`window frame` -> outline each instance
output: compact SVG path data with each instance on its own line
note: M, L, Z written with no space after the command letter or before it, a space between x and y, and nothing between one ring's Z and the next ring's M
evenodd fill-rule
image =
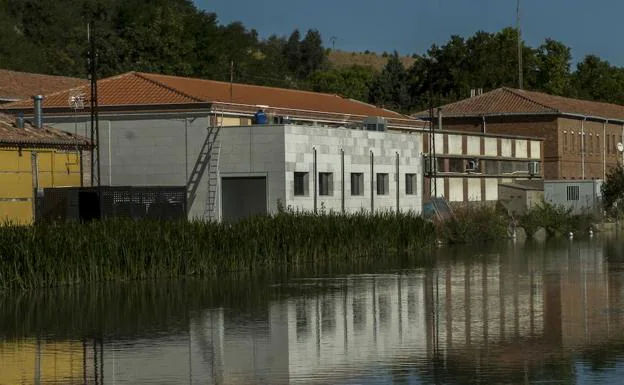
M364 196L365 194L364 181L364 173L360 172L353 172L350 174L351 186L351 196Z
M318 172L318 192L319 196L333 196L333 192L334 188L333 183L333 172Z
M384 195L389 195L389 173L377 173L376 176L376 189L377 195L383 196Z

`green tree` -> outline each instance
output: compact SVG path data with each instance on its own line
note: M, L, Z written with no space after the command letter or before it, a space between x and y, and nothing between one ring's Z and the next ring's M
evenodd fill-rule
M605 211L614 216L620 216L624 211L624 168L620 163L617 166L610 169L604 182L601 187L603 206Z
M313 73L324 68L327 60L325 50L322 43L322 38L318 30L308 30L304 39L302 40L300 45L301 61L299 68L299 76L302 78L306 78Z
M570 48L560 42L551 39L547 39L537 50L537 82L541 90L548 93L556 95L565 95L569 93L571 84L570 63L572 58Z
M375 78L371 86L370 97L370 101L375 104L391 109L402 111L407 111L411 105L407 82L408 74L403 64L400 59L398 52L394 51L389 57L387 63L381 72Z
M582 62L578 63L576 72L573 75L573 96L584 99L618 103L624 103L624 96L622 92L624 85L622 69L614 67L607 61L601 59L594 55L588 55Z
M313 91L331 93L366 102L369 100L369 91L377 73L371 66L365 66L355 65L347 68L332 69L327 71L318 71L311 75L308 80Z

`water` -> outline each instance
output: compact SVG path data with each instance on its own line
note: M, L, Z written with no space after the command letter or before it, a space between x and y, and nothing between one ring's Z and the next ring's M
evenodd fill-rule
M321 270L225 277L218 282L203 281L135 283L42 291L0 298L0 384L439 384L624 384L624 241L594 239L586 241L565 241L545 244L507 244L488 250L476 248L444 248L426 262L407 259L365 262L350 266L328 266Z

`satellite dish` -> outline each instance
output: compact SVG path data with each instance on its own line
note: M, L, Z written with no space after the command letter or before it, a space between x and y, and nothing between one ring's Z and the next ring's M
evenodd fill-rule
M620 142L618 142L616 146L618 151L621 152L623 152L624 150L624 145Z

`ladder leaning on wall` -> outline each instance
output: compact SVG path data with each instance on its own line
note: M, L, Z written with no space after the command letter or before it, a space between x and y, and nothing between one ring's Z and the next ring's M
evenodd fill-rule
M208 159L208 175L207 198L205 204L203 216L205 220L218 220L218 213L216 205L219 195L220 179L219 174L219 163L221 148L221 144L219 138L219 134L223 124L223 111L221 111L220 119L215 111L215 116L216 124L211 127L212 137Z

